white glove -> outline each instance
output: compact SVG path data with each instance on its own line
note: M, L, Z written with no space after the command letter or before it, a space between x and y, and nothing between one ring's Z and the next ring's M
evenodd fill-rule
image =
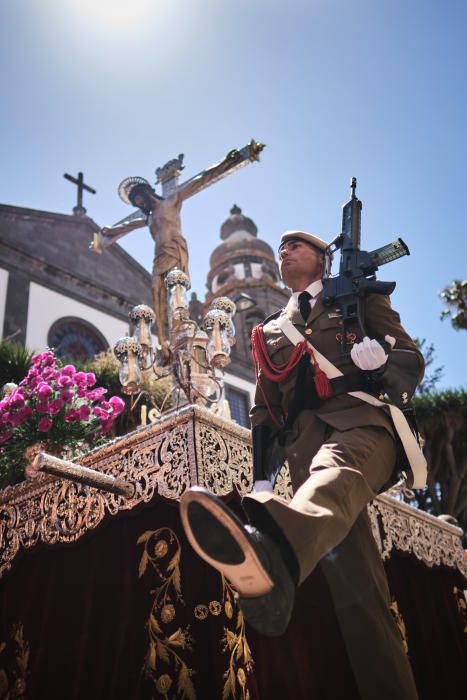
M253 491L253 493L268 492L272 493L273 491L272 485L270 481L268 480L258 480L254 482Z
M354 363L359 369L367 371L371 370L375 370L381 367L387 362L388 356L379 342L366 336L362 342L355 344L352 348L350 355ZM385 341L393 347L397 341L392 337L386 334Z

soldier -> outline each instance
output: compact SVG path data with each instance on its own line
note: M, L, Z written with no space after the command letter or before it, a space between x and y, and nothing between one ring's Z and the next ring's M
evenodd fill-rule
M385 374L391 374L391 363L379 340L416 358L417 377L406 376L407 390L410 395L423 375L424 359L404 329L387 296L370 293L365 300L366 338L351 333L346 340L353 345L350 357L341 354L342 324L339 308L323 306L321 294L326 242L308 232L292 231L283 234L278 252L281 277L293 293L287 306L253 331L253 344L258 370L256 399L251 413L256 491L242 499L250 524L245 527L222 501L200 487L191 488L181 499L181 516L188 537L196 552L233 582L239 593L238 603L249 623L260 633L273 636L285 632L293 607L295 590L320 562L335 601L347 601L336 610L361 696L366 699L414 700L417 696L411 670L389 608L389 592L381 560L371 529L365 506L392 481L396 464L397 435L387 407L377 407L348 394L360 389L378 394L384 390ZM295 495L288 503L257 483L273 472L274 449L282 443L289 466ZM316 349L345 375L331 384L304 342L295 345L282 329L286 320L291 321L303 341L308 338Z

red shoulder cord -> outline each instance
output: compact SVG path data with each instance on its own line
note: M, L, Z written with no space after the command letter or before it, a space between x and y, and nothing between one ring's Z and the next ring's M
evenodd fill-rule
M263 324L259 324L252 329L252 354L255 366L256 380L269 413L276 425L280 426L271 409L263 388L261 383L260 374L260 370L268 380L278 383L286 378L297 365L305 352L309 354L315 371L314 378L315 385L318 397L322 399L331 397L333 394L332 386L328 377L320 367L316 359L313 351L306 339L296 344L288 360L281 364L277 364L273 363L267 351L266 344L264 337Z

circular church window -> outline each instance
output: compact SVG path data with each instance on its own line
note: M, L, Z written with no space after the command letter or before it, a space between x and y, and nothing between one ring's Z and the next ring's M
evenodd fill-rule
M49 347L53 348L58 357L64 359L85 361L91 359L97 354L107 349L109 345L99 330L84 320L75 318L62 318L55 322L50 329L48 336L48 343Z

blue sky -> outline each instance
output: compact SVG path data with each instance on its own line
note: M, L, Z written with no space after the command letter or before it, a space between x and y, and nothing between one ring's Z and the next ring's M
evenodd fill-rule
M340 230L342 204L347 200L351 175L358 178L358 193L363 202L362 245L370 250L401 236L410 247L411 255L381 269L380 278L398 281L392 299L410 333L435 344L437 364L445 367L441 388L465 386L466 334L439 320L442 305L436 294L453 279L466 277L465 193L467 72L467 3L456 0L288 0L102 0L2 0L0 34L1 138L0 202L69 214L75 203L75 189L62 175L84 171L86 181L98 191L84 196L88 214L100 225L111 224L132 211L117 197L116 186L127 175L139 175L153 181L155 169L183 151L186 179L220 159L233 147L241 147L253 137L267 144L260 161L223 180L184 204L182 226L190 248L192 287L203 298L211 251L220 243L219 228L235 202L258 224L259 236L274 246L283 230L299 227L331 240ZM149 233L142 229L121 240L124 248L150 270L154 248Z

